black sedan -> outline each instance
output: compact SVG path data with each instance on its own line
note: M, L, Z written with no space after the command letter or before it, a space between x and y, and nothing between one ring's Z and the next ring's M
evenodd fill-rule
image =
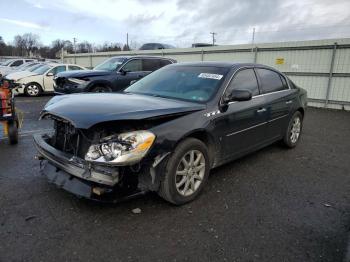
M45 106L41 117L53 119L55 131L51 134L37 135L33 138L39 153L38 158L45 162L41 166L43 172L51 182L81 197L104 201L115 201L149 191L155 191L166 200L177 205L186 203L196 198L206 184L210 169L233 160L280 140L289 148L295 147L299 141L306 107L306 91L296 86L288 77L274 69L263 65L211 62L171 64L130 85L123 93L71 95L55 97Z

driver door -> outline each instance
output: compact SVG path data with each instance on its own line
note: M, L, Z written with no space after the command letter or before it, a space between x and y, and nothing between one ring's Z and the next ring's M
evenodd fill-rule
M45 78L43 79L44 87L45 91L54 91L53 85L54 83L53 79L56 74L62 72L66 71L66 66L64 65L60 66L57 66L48 71L43 77Z
M248 90L252 93L253 99L246 101L235 101L229 103L225 112L218 114L215 120L215 127L220 138L222 146L223 160L226 160L238 157L252 150L265 142L266 136L266 131L267 111L264 105L265 101L263 96L259 96L259 91L257 79L253 68L248 68L238 71L228 86L224 95L231 93L235 89Z
M114 91L119 91L124 89L129 86L131 81L140 79L147 74L143 70L142 63L142 59L133 59L129 61L120 69L120 70L118 78L115 83L114 85L118 89Z

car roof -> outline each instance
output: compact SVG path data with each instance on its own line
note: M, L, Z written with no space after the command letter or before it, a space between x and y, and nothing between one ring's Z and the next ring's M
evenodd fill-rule
M233 62L229 62L209 61L201 61L199 62L184 62L175 64L172 66L179 66L183 65L190 66L194 66L213 67L231 68L250 67L260 67L269 68L275 70L277 70L273 68L265 65L253 63L247 63Z
M175 59L161 56L156 56L140 55L136 55L132 56L115 56L110 58L122 58L126 59L139 58L148 58L161 59L165 59L169 60L176 61Z

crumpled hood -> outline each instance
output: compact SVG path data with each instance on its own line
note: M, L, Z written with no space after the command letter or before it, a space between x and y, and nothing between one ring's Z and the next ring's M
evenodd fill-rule
M138 120L161 116L183 113L205 109L206 105L202 104L150 96L125 93L101 93L97 94L78 94L58 96L51 99L46 105L42 112L42 116L50 114L60 117L69 121L77 128L87 129L98 123L119 120Z
M103 76L111 74L111 72L102 70L76 70L72 71L68 71L57 74L56 78L62 77L67 78L81 78L99 76Z
M4 75L3 76L15 70L11 67L0 67L0 74Z

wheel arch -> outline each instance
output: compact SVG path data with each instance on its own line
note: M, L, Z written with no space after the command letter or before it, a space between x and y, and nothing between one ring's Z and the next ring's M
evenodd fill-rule
M89 92L91 92L93 88L98 87L96 86L101 86L111 88L109 89L113 90L111 83L107 81L93 81L93 82L89 84L88 91Z
M305 109L302 107L300 107L296 110L299 111L301 113L303 118L304 118L305 113Z
M181 142L188 138L195 138L199 140L205 144L206 145L208 149L208 153L210 162L210 166L213 167L216 165L218 159L217 154L218 149L213 136L209 134L210 133L205 130L201 129L202 130L196 130L192 132L187 134L180 140L178 142L176 146Z

